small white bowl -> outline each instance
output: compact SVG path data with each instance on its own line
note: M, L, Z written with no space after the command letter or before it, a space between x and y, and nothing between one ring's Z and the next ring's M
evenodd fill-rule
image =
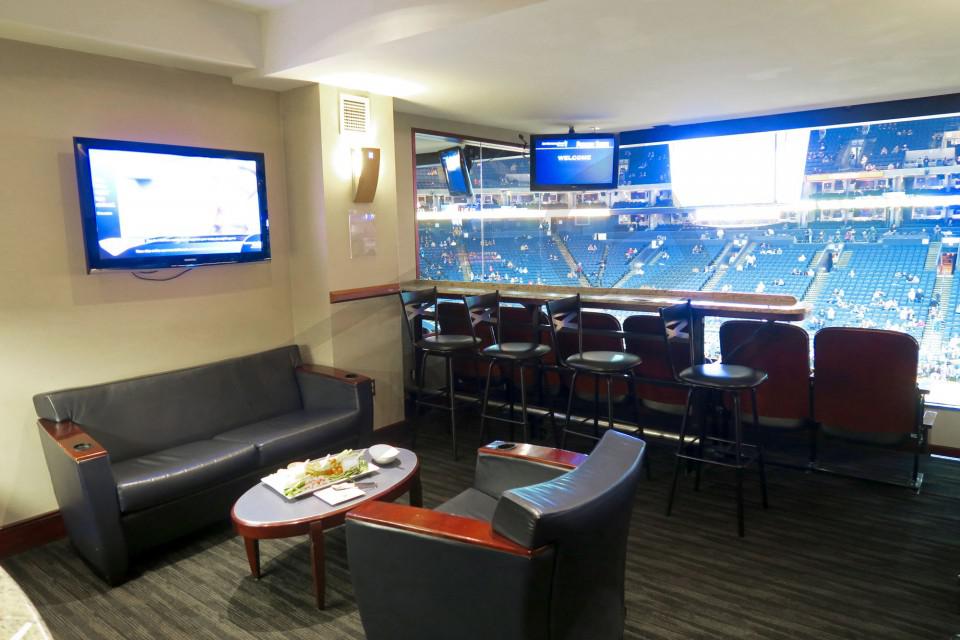
M373 461L378 464L383 465L390 464L397 458L399 451L395 447L385 444L379 444L369 447L368 451Z

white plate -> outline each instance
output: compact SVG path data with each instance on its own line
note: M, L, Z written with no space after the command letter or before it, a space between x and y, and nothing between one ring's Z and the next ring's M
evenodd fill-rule
M364 472L350 477L332 481L325 481L318 479L317 483L312 483L308 484L298 493L292 496L288 496L284 495L283 490L287 483L287 475L283 472L287 469L282 469L268 476L261 478L261 482L275 491L283 497L289 500L294 500L324 488L347 481L350 481L367 476L381 469L372 462L368 462L368 468Z

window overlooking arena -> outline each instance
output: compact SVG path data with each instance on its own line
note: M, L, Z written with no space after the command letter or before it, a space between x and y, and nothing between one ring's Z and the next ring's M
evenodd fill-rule
M415 132L419 273L422 279L489 282L492 288L509 284L570 285L582 287L773 293L791 295L812 309L801 325L812 334L825 326L853 326L908 332L921 344L920 377L934 404L960 405L960 279L954 276L960 239L960 115L952 114L781 131L621 144L618 163L619 185L615 190L578 192L530 192L530 161L522 147ZM451 195L439 153L455 147L461 149L470 184L470 195ZM717 352L716 323L708 323L708 351Z

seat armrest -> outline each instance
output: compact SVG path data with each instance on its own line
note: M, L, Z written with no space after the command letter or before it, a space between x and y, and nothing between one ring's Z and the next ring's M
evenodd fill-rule
M116 484L108 451L87 434L80 425L68 421L58 422L43 419L39 421L41 443L54 491L67 532L74 546L102 577L112 584L118 584L126 578L128 565L127 545L122 526Z
M589 457L584 454L561 449L521 443L513 443L501 441L495 441L478 449L478 454L483 455L496 456L557 467L566 471L573 470Z
M497 500L504 491L552 480L574 469L586 459L586 455L558 449L527 444L494 441L478 450L474 481L474 488Z
M357 410L358 440L357 446L364 447L369 444L373 431L373 410L374 380L369 377L330 367L319 365L300 365L295 372L300 391L303 408L310 411L328 409Z
M373 384L373 379L363 375L341 369L336 368L323 365L309 364L303 364L298 367L296 371L313 375L321 376L354 385Z
M489 522L400 504L376 501L372 501L347 513L347 520L369 524L452 541L505 553L527 557L532 557L542 552L547 548L528 549L494 532Z
M39 419L39 425L54 442L69 456L77 462L108 456L107 450L82 429L80 425L70 421L55 422L47 419Z

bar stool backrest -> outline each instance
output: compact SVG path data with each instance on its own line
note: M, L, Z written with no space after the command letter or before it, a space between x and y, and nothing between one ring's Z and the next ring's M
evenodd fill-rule
M551 300L546 303L550 326L552 345L554 350L557 354L558 359L562 359L563 353L560 349L560 342L558 338L561 331L568 331L575 330L577 334L577 353L583 353L582 307L579 293L573 296L556 300Z
M431 309L436 309L438 296L437 287L429 289L412 291L401 291L399 295L404 313L408 333L411 343L416 343L418 339L418 331L421 320L425 318L431 319Z
M757 389L758 410L762 424L766 418L796 421L797 427L806 424L811 418L811 396L809 336L803 328L785 323L750 320L725 321L720 327L719 336L723 363L745 366L764 371L769 375L767 381Z
M664 331L661 317L654 315L633 315L623 321L623 330L627 333L625 337L626 351L641 357L641 364L634 369L638 376L637 393L644 400L676 406L677 411L682 409L686 401L687 392L686 387L676 385L671 363L664 340ZM674 343L673 348L678 359L684 358L688 352L688 345ZM661 381L669 384L644 383L644 380Z
M660 308L659 312L662 322L666 349L674 379L679 381L679 373L693 364L694 355L694 346L692 338L693 320L692 306L689 300L687 302L666 307ZM687 357L683 358L678 357L680 353L685 353ZM687 348L678 350L678 345Z
M499 291L472 296L462 296L469 317L472 336L476 339L485 337L481 334L487 333L493 343L499 343L502 338L500 326L501 320Z

